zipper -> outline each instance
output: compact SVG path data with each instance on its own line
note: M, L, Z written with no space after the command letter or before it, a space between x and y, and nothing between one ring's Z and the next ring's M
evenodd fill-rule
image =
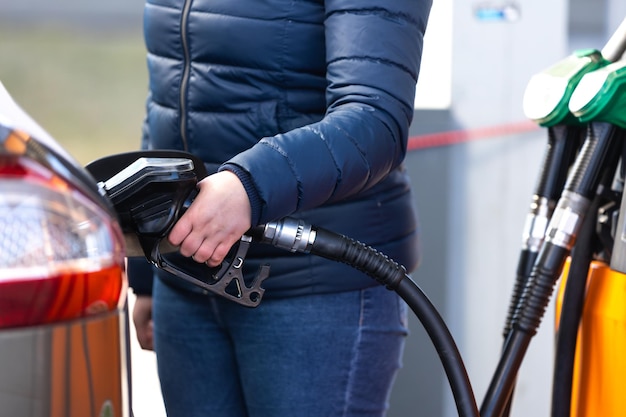
M187 27L192 0L185 0L182 12L181 25L181 39L183 50L184 59L183 60L183 72L180 85L179 105L180 109L180 123L179 128L184 151L188 151L187 130L186 126L187 122L187 117L186 110L187 104L186 99L191 68L190 53L188 48Z

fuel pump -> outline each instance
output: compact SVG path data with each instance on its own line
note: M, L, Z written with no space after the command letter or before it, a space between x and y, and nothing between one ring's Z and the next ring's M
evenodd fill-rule
M548 139L538 179L527 216L522 236L522 246L520 251L514 284L503 332L505 343L512 327L513 318L517 313L521 296L528 281L541 246L546 229L566 180L568 172L581 145L584 138L584 125L569 111L568 104L574 90L584 75L609 63L598 49L587 49L577 51L531 78L526 88L523 100L523 110L527 117L546 129ZM503 413L508 416L513 395L511 394L507 408Z
M532 198L523 233L522 247L519 258L515 284L503 335L506 339L511 328L511 323L524 287L530 274L543 240L544 234L566 180L567 174L584 138L584 125L568 110L568 103L575 88L584 75L609 63L597 49L578 50L563 60L532 77L527 86L524 97L523 108L527 117L543 127L547 128L548 140L536 188Z
M623 78L621 74L623 63L614 63L585 74L569 100L569 111L582 122L587 124L585 140L568 175L567 181L549 223L540 249L512 321L512 329L505 343L504 350L481 409L481 416L502 416L506 405L506 398L510 397L516 372L528 346L540 323L553 290L574 245L584 220L589 213L594 199L600 198L604 190L610 187L620 156L624 137L624 124L618 108L622 102Z
M596 228L586 239L593 239L595 233L597 240L586 242L586 263L573 257L565 266L557 300L557 311L560 315L559 334L569 315L576 320L578 336L574 343L569 343L568 355L571 361L572 380L559 381L563 386L570 384L571 398L562 397L553 404L568 405L569 414L559 413L554 416L617 416L623 414L624 405L621 391L619 387L626 368L622 353L626 347L626 335L623 330L626 322L626 296L623 285L625 279L623 235L624 213L625 207L623 197L624 173L624 147L615 151L621 158L622 168L616 172L613 185L603 191L612 204L611 210L590 211L596 220L587 226ZM607 124L617 131L626 129L626 120L622 110L625 103L624 90L626 86L626 62L619 61L585 76L570 101L570 110L583 122ZM571 284L579 288L582 305L572 310L567 304ZM557 349L557 356L565 349Z

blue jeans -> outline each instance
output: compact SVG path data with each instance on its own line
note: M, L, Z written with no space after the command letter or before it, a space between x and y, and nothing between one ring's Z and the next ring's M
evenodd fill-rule
M155 343L159 376L168 417L280 417L383 416L387 410L390 391L401 361L407 328L407 306L396 294L379 285L358 291L277 299L264 299L257 308L247 308L218 297L206 297L178 290L156 279L153 296Z

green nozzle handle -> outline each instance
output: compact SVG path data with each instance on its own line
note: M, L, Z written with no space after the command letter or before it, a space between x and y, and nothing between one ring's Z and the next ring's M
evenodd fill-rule
M585 74L609 64L599 51L595 49L579 50L543 71L533 76L530 80L525 91L523 101L523 109L526 116L540 125L546 127L554 126L559 124L574 125L581 124L570 112L568 106L570 98L576 87Z
M580 82L574 91L569 102L569 110L581 123L596 122L606 122L626 129L626 82L626 61L618 61L584 75Z

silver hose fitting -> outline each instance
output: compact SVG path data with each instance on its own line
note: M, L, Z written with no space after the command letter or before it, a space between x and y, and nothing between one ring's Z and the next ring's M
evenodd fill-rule
M273 245L273 246L293 252L309 253L316 238L316 233L311 226L305 223L301 220L297 220L290 218L284 218L276 222L269 222L265 224L263 235L263 240Z

